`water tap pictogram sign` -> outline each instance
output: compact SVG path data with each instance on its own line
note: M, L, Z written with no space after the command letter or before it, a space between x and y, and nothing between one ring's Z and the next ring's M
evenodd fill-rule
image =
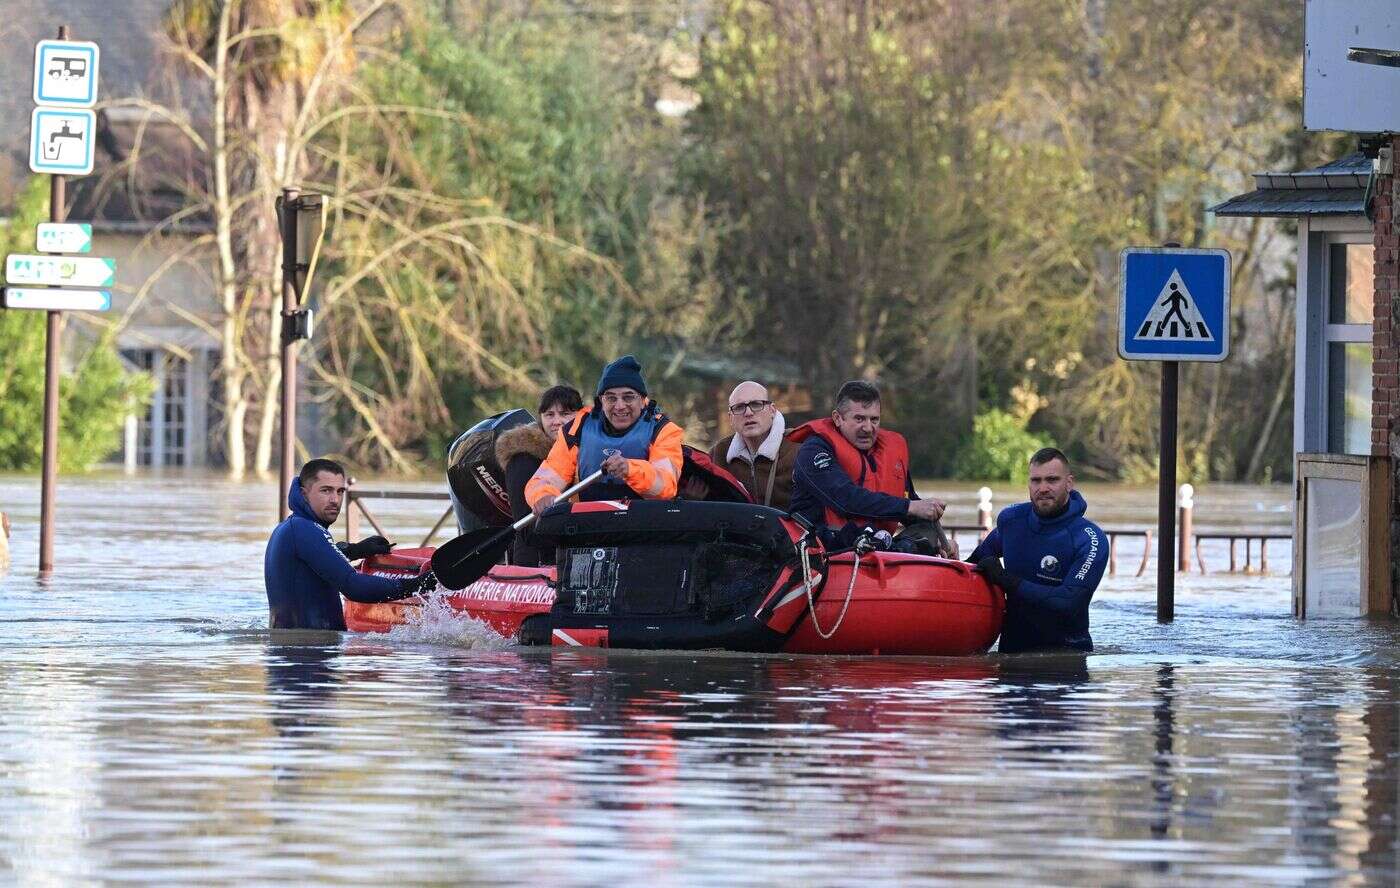
M1229 354L1230 255L1225 249L1145 248L1125 248L1120 257L1120 297L1118 350L1121 357L1128 360L1185 361L1223 361Z
M94 111L78 109L72 110L41 107L33 110L31 120L30 169L37 173L68 175L86 175L92 172L94 161L96 118Z

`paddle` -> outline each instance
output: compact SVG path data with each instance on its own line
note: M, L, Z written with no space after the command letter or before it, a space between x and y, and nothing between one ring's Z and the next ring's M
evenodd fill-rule
M431 560L432 569L443 586L451 590L460 590L484 576L496 565L511 543L516 532L525 528L535 521L536 515L532 512L504 529L481 528L459 536L436 549ZM604 472L599 469L563 492L556 498L556 502L561 502L592 484L603 476Z

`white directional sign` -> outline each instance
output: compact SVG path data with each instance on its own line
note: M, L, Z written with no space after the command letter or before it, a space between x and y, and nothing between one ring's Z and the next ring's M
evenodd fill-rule
M92 240L92 225L85 223L41 223L37 225L36 246L41 253L86 253L91 250Z
M88 175L93 169L96 122L95 112L88 110L68 110L40 107L34 109L31 116L31 142L29 164L32 172L65 175Z
M6 259L5 277L9 285L43 285L89 287L103 287L113 285L115 278L115 260L109 258L89 257L69 257L22 254L10 254Z
M33 94L34 103L38 105L59 106L66 108L91 108L96 102L100 51L96 43L81 41L41 40L36 44L34 69Z
M106 290L85 290L50 288L27 288L7 287L3 292L3 302L7 309L29 309L59 311L108 311L111 306L111 293Z

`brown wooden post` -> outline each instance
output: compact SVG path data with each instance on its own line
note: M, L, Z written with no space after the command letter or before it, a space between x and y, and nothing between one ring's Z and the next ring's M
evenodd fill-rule
M355 495L355 478L347 478L347 491L345 507L346 541L355 542L359 533L358 518L356 514L357 502Z
M1178 520L1180 527L1180 538L1178 542L1178 561L1177 570L1184 573L1190 571L1190 554L1193 531L1194 489L1192 485L1188 483L1181 485L1178 513Z

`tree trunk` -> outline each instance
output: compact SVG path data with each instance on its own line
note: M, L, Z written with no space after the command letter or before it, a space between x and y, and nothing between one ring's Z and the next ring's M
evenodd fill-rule
M1254 448L1247 466L1243 480L1251 482L1260 480L1261 464L1273 434L1273 429L1280 415L1284 402L1292 387L1294 379L1294 351L1290 349L1285 352L1285 366L1279 375L1272 402L1264 423L1258 435Z
M289 157L288 134L296 119L297 105L294 89L283 87L272 93L261 107L261 126L254 129L259 160L256 179L262 205L255 210L259 220L251 227L247 246L249 269L258 279L257 290L261 298L266 300L264 308L267 325L264 342L259 350L263 356L265 386L256 440L254 466L259 477L271 472L275 435L281 410L280 388L282 377L280 338L281 318L281 248L280 225L276 223L275 205L282 187L294 181L297 172Z
M218 253L218 284L222 303L220 372L223 384L223 408L225 424L225 457L229 475L240 478L246 471L246 446L244 436L247 402L244 391L244 374L241 359L241 326L238 308L238 291L233 250L232 215L228 162L229 31L234 3L225 3L220 13L214 63L213 156L215 234Z

